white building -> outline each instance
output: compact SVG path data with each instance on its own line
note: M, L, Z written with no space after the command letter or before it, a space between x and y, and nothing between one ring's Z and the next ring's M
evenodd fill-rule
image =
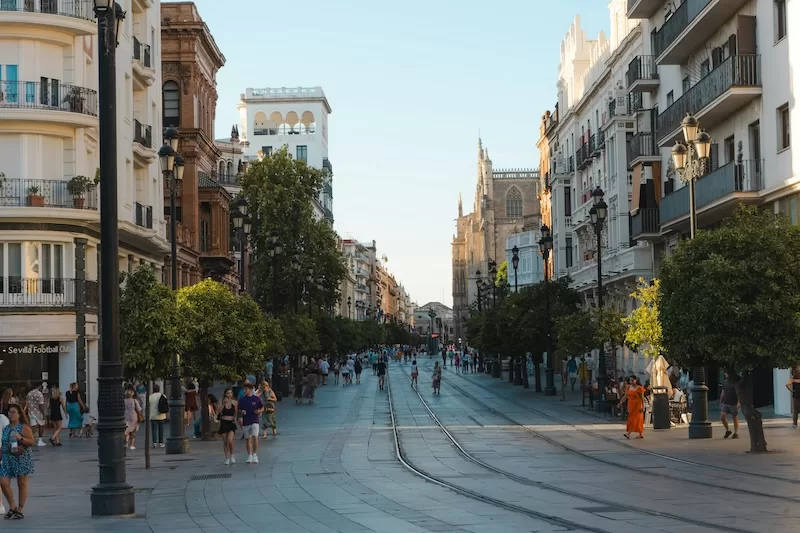
M506 258L508 266L508 283L513 291L515 286L519 289L536 284L544 280L544 262L539 249L539 242L542 233L538 230L525 231L511 235L506 240ZM516 272L513 267L513 250L516 246L519 260Z
M283 88L247 88L237 107L240 112L240 135L250 144L245 150L246 159L256 159L260 154L268 155L286 145L292 157L306 162L309 166L327 171L320 195L314 206L317 217L333 224L332 195L333 168L328 157L328 116L331 112L331 108L321 87Z
M0 17L0 172L6 176L0 182L0 357L0 386L26 387L28 382L45 380L66 390L71 381L79 383L94 410L97 396L99 283L98 278L99 213L98 190L94 183L99 164L98 111L98 40L92 0L61 2L2 0ZM127 13L117 47L117 98L120 271L129 271L141 264L152 264L159 273L168 247L165 239L162 180L155 154L161 138L160 58L160 10L159 1L124 0L120 3Z
M546 177L551 197L551 219L554 242L553 257L554 278L570 276L573 287L581 293L585 307L595 306L597 301L597 237L588 213L593 204L592 191L599 186L604 191L609 214L602 230L602 272L605 304L625 313L632 311L636 303L630 298L638 277L652 278L652 251L648 243L631 240L629 225L630 200L634 196L632 178L627 162L627 139L633 135L634 125L648 116L636 99L629 97L625 88L625 76L628 65L641 51L644 31L638 22L626 19L626 0L612 0L609 5L611 24L610 39L601 33L596 40L588 40L577 16L562 42L558 84L558 102L555 111L545 115L542 130L544 137L539 143L540 149L548 150L549 172ZM644 359L625 347L620 347L615 355L618 372L641 373L646 365ZM606 357L610 368L614 359Z
M800 20L800 3L786 0L694 0L681 3L663 0L630 0L627 15L640 21L644 38L640 55L629 65L626 88L653 111L637 123L636 135L629 146L629 164L633 169L634 188L631 209L634 237L653 242L656 275L663 255L668 255L688 233L689 193L675 173L669 153L676 139L682 138L680 123L687 113L693 113L713 139L707 174L696 183L698 228L711 228L741 203L763 205L787 215L795 222L800 221L800 181L795 169L800 168L800 152L792 149L793 124L800 124L800 109L796 104L792 88L800 86L800 46L789 37L787 23ZM782 385L789 379L787 370L774 370L774 377L765 374L758 382L756 404L774 403L776 412L787 414L792 410L788 393ZM716 372L711 369L709 383L712 399L716 393Z

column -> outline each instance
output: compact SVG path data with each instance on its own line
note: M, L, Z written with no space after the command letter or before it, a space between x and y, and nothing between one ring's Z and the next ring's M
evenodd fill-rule
M85 262L86 254L86 246L89 241L85 238L75 238L75 274L74 278L75 288L76 332L77 337L75 342L76 350L76 380L83 391L88 391L87 374L87 366L85 333L86 325L85 315L86 313L86 266Z

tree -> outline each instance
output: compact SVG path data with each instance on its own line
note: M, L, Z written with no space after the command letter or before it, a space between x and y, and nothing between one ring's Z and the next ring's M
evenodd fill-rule
M725 368L734 384L749 431L751 452L767 452L761 416L753 401L753 370L760 368L788 368L798 361L797 347L800 343L800 257L800 229L783 216L750 207L742 207L717 230L699 232L695 239L683 242L664 262L661 273L659 314L663 328L664 345L670 357L687 366L701 366L713 361Z
M145 423L145 468L150 469L150 429L149 416L150 410L149 399L152 381L170 374L170 361L173 354L181 351L181 342L176 315L176 300L174 292L157 280L152 269L147 266L141 266L131 274L123 274L120 295L120 349L123 360L125 377L130 381L140 380L146 384L147 390L144 409Z
M625 315L620 312L616 309L608 307L592 308L592 318L595 328L595 338L596 344L603 346L607 343L610 347L609 353L606 359L606 369L598 369L607 373L610 369L615 380L617 379L616 348L623 345L627 329L624 323Z
M280 317L280 322L286 341L286 352L291 356L299 363L300 356L310 354L320 350L320 342L318 330L315 321L304 315L297 315L287 314Z
M625 342L647 357L656 358L664 351L662 327L659 316L659 298L660 282L657 278L652 284L639 277L637 290L630 296L638 301L638 305L631 314L623 319L627 329L625 336Z
M573 355L578 356L590 351L595 347L596 329L595 323L592 320L590 313L578 309L575 313L558 317L555 324L556 347L555 351L559 359L568 358Z
M208 386L215 380L237 381L250 374L254 374L263 369L266 358L271 354L280 353L283 348L283 333L277 322L264 316L255 301L248 296L234 296L227 287L209 278L199 283L179 290L177 300L178 317L187 343L183 356L186 374L198 378L200 387L202 425L204 438L208 438L209 426L207 403Z
M251 238L257 252L253 262L255 297L264 310L269 310L276 316L294 308L295 288L304 288L308 304L331 310L338 300L338 288L346 272L336 233L327 222L315 218L313 205L320 193L325 171L309 167L305 162L293 159L285 147L258 161L251 163L242 179L243 193L248 202L249 215L253 220L253 232ZM275 258L266 252L272 248L274 235L283 247L282 253ZM298 259L298 268L292 268L292 261Z

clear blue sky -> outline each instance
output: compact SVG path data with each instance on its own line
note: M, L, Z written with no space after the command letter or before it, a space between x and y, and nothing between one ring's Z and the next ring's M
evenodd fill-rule
M476 178L476 144L479 129L496 167L535 167L538 163L536 145L540 115L555 104L560 41L577 13L590 39L609 26L607 2L600 0L496 0L490 3L473 0L313 0L280 2L271 0L195 0L199 10L228 62L218 75L217 138L229 136L231 125L238 122L237 102L245 87L322 86L332 107L329 128L329 156L334 168L334 226L341 235L377 241L379 253L388 256L388 267L420 305L435 300L451 305L451 245L459 191L463 194L466 212L471 210Z

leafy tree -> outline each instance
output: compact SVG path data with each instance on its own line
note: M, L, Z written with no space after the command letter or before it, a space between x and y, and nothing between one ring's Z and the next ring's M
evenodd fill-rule
M615 380L617 377L616 348L623 345L627 329L624 322L625 315L620 312L616 309L608 307L592 308L592 317L595 327L595 340L597 345L602 345L609 344L610 350L606 355L606 369L599 369L608 373L609 367Z
M298 362L300 356L312 354L320 350L320 339L316 324L314 320L304 315L297 315L287 314L280 317L280 323L285 336L286 346L286 352Z
M183 355L186 374L199 378L200 386L202 424L204 438L208 438L209 426L207 403L208 386L215 380L236 381L247 375L256 373L262 369L268 356L281 351L283 344L282 331L276 321L266 319L256 303L248 296L234 296L227 287L209 278L197 284L182 288L178 293L177 304L178 316L187 345Z
M630 315L623 319L627 329L625 336L625 342L647 357L657 358L664 350L662 326L659 317L659 298L660 282L657 278L652 285L642 278L639 278L637 290L630 295L640 303Z
M122 276L123 284L120 294L120 348L124 364L125 377L129 380L140 380L146 384L148 391L144 405L146 443L150 440L149 407L149 396L152 381L161 377L169 375L172 354L181 351L182 341L176 316L176 295L166 286L157 280L151 267L142 266L133 272ZM150 469L150 448L148 444L145 448L145 468Z
M791 224L786 217L754 208L742 207L717 230L699 232L694 240L682 242L676 251L665 260L661 273L659 316L662 324L664 345L670 356L685 366L701 366L713 361L725 368L734 383L749 431L751 452L767 451L761 415L753 403L753 370L760 368L787 368L798 362L797 347L800 343L800 258L800 228Z
M338 299L338 287L346 272L336 234L326 221L315 220L312 204L318 196L323 182L324 171L309 167L305 162L293 159L285 147L262 159L251 163L242 179L243 194L248 201L249 215L253 220L253 232L251 238L258 253L254 257L253 268L255 297L261 306L277 315L294 308L295 288L305 288L305 293L316 306L332 310ZM275 259L267 253L272 246L273 235L277 237L283 248L282 253ZM298 269L292 268L292 259L299 258ZM310 283L305 279L309 275L313 276ZM323 290L316 289L319 281Z
M383 324L380 324L373 320L366 320L358 323L361 331L362 342L365 348L381 345L386 343L387 335L386 329Z
M592 320L590 313L578 309L575 313L558 317L555 324L556 349L555 351L560 359L568 358L572 356L578 356L590 351L595 347L596 329L595 323Z
M354 350L360 350L366 348L363 344L362 332L358 322L342 317L336 317L336 323L338 331L337 346L337 350L338 354L345 354Z

